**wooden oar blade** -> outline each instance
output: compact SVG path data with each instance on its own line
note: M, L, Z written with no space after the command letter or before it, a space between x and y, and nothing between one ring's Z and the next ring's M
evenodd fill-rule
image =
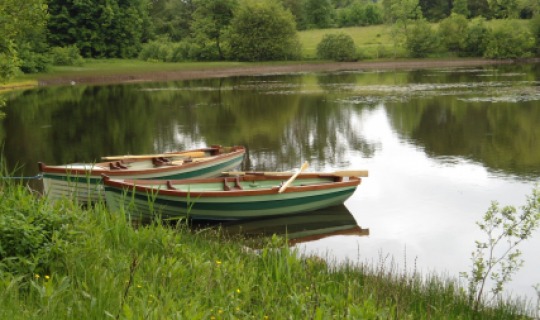
M369 174L368 170L343 170L341 171L336 171L331 173L331 174L342 177L367 177L370 175Z

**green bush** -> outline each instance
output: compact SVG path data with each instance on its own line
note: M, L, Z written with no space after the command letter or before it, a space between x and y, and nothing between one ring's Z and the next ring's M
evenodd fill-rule
M230 60L247 61L262 61L293 60L299 58L300 46L297 34L295 20L290 11L285 9L279 1L266 1L244 0L241 5L237 6L235 10L234 15L227 33L223 40L227 42L226 55Z
M540 54L540 13L538 13L531 19L530 26L531 31L536 42L536 54Z
M343 33L336 34L326 34L322 39L317 46L317 56L322 59L332 60L339 61L352 61L357 60L356 50L354 42L351 36Z
M18 68L20 61L16 55L15 54L0 52L0 83L4 82L4 81L9 79L15 75L18 70Z
M83 65L84 61L83 57L80 55L80 51L76 45L73 45L65 47L53 47L50 54L53 65L62 66L79 66Z
M74 233L72 227L75 217L72 210L58 206L54 208L41 198L37 198L24 187L20 185L3 183L0 188L0 272L8 272L29 277L34 274L50 274L50 270L62 262L61 257L65 255L71 237Z
M484 18L477 18L470 21L469 26L465 35L465 38L462 44L462 49L459 55L464 56L480 57L484 56L488 40L490 35L490 31L486 25Z
M442 43L446 49L452 52L460 51L463 46L463 42L465 41L465 37L468 31L468 21L465 16L453 13L451 16L445 19L440 22L438 32Z
M421 58L426 57L431 53L436 52L439 46L437 35L433 31L431 27L427 21L422 19L423 20L417 20L412 26L410 33L407 38L405 45L411 57L417 58Z
M47 71L49 68L51 63L51 59L47 53L39 52L35 51L29 45L24 45L19 48L18 57L20 59L20 63L19 67L22 72L27 73L34 73Z
M534 49L535 41L531 31L512 21L504 21L506 22L494 28L489 38L484 56L488 58L498 58L502 59L517 58L521 58L531 56Z
M189 41L184 40L177 43L172 44L170 57L170 62L181 62L190 60L190 52L192 45Z
M156 61L165 62L169 61L173 51L172 48L172 43L167 40L157 40L144 44L139 54L139 59L146 61Z

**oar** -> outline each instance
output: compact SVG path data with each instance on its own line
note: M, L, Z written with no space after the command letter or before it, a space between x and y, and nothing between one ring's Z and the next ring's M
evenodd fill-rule
M278 193L283 193L292 182L296 179L298 175L306 169L308 168L308 163L307 161L303 163L299 171L298 171L285 182L278 191Z
M342 177L368 177L368 170L339 170L341 171L327 172L307 172L311 174L324 175L332 175ZM228 172L222 172L223 175L233 176L238 175L238 176L251 175L276 176L286 176L293 175L295 172L249 172L233 171Z
M110 156L102 157L103 160L109 161L127 159L148 159L164 157L165 158L178 157L187 158L191 157L192 158L199 158L207 156L204 151L194 151L192 152L167 153L157 154L134 155L128 155Z

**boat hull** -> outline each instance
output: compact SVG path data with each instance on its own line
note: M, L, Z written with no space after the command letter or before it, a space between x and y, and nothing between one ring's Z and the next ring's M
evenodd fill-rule
M163 219L178 218L185 218L205 220L238 220L291 214L311 211L341 204L353 194L360 182L359 177L345 182L330 182L329 178L309 177L311 178L299 178L284 193L279 193L279 183L285 181L280 179L264 180L264 186L258 187L251 187L248 181L242 180L243 190L219 191L221 184L219 179L210 179L212 184L211 191L200 191L199 181L192 184L188 182L172 182L176 185L182 184L184 191L166 190L166 187L153 181L154 185L147 185L142 181L128 182L106 179L104 183L107 204L112 211L121 211L136 220L148 220L158 216ZM265 185L275 184L270 188Z
M118 170L104 168L96 164L71 164L60 166L46 166L40 163L40 171L43 179L44 193L50 200L54 201L65 198L73 199L79 202L97 202L104 199L104 190L101 177L104 173L118 179L155 179L159 180L180 179L185 179L197 177L215 177L220 175L222 171L237 168L242 162L246 151L239 147L232 152L220 154L198 162L191 162L180 165L167 165L147 168L134 166L133 169ZM210 150L210 148L196 150Z

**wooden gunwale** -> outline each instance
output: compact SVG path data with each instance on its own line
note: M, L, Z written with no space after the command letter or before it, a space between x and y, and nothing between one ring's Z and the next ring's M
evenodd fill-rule
M110 163L115 163L116 161L99 162L94 164L88 164L93 166L87 169L81 168L72 168L65 166L49 166L39 162L40 171L47 173L66 174L84 176L91 176L100 177L103 173L113 177L117 176L133 175L149 173L164 173L178 170L178 168L188 169L193 168L206 167L208 165L228 159L237 157L240 154L245 154L245 149L239 147L237 150L227 153L220 154L213 156L208 160L204 161L204 165L199 162L185 163L177 165L173 164L152 168L134 170L130 169L121 169L115 170L107 168L100 168L96 166L103 166L108 167ZM216 148L204 148L200 149L195 149L190 151L210 151L218 149ZM149 160L141 160L140 162L147 161Z
M256 190L243 190L213 191L194 191L172 190L166 189L166 181L148 180L129 180L119 181L110 179L110 177L104 176L107 185L113 187L134 190L140 193L156 193L164 196L201 198L226 197L239 197L243 196L248 197L265 195L278 194L279 186ZM342 188L347 187L358 186L361 182L361 178L355 177L350 177L349 181L326 182L318 184L302 185L294 185L289 187L282 194L305 192ZM174 185L186 185L213 182L217 183L222 182L224 178L214 178L210 179L197 179L175 180L168 180ZM255 181L267 180L275 181L278 183L283 181L282 177L273 177L257 176ZM316 178L322 176L318 174L308 174L300 174L297 179L300 180L307 178ZM249 179L242 179L245 177L239 177L241 181L252 182L254 177L250 175ZM164 189L155 189L150 186L163 185Z

